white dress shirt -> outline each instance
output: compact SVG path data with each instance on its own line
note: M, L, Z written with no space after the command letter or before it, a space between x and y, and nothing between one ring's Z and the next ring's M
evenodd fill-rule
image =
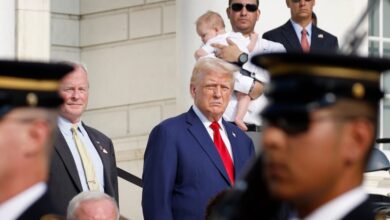
M46 184L44 182L40 182L36 184L3 203L0 204L0 219L3 220L13 220L17 218L24 212L36 201L44 194L47 188Z
M71 129L73 124L68 120L60 116L58 120L58 125L61 132L64 137L67 144L71 152L77 168L78 173L81 183L83 191L89 191L88 185L86 179L82 161L77 148L74 141L73 136ZM104 169L103 164L99 155L97 151L89 137L86 131L82 125L81 121L77 123L78 125L78 135L83 142L87 149L88 153L92 160L96 174L98 179L101 192L104 192Z
M332 200L313 211L310 215L304 218L304 220L313 220L334 219L341 219L344 217L355 208L363 202L369 197L365 192L362 186L360 186L347 192ZM290 218L293 219L299 219L297 218Z
M213 135L214 133L211 127L210 126L212 122L209 121L195 105L192 106L192 107L195 113L201 121L202 123L205 127L212 140L214 140L214 136ZM227 135L226 130L222 122L222 118L218 120L218 124L220 125L220 132L223 142L224 142L227 149L234 164L234 162L233 155L230 142Z
M301 42L302 34L303 27L302 27L297 23L290 19L291 22L297 36L299 40L299 42ZM312 28L312 23L309 23L305 28L306 32L307 30L307 36L308 34L307 38L310 46L311 44Z

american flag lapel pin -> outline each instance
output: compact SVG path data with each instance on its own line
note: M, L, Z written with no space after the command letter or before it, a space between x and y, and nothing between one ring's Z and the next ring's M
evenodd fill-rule
M99 141L96 141L96 142L99 146L100 149L103 153L108 154L108 151L103 147L101 145Z

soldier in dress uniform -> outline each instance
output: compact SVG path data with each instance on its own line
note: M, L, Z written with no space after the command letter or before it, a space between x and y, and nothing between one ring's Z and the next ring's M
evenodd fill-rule
M238 181L230 196L240 194L234 199L236 204L231 210L237 208L229 218L218 218L225 219L253 219L249 216L260 216L264 219L374 219L375 215L368 195L362 187L363 174L376 137L377 121L379 102L383 95L379 85L380 75L383 71L390 69L390 60L375 58L359 57L354 55L328 54L275 53L255 56L252 60L254 64L267 69L271 75L271 84L265 91L270 102L261 114L265 122L262 141L263 153L241 183ZM220 207L217 213L220 217L221 210L228 210Z
M59 80L74 68L64 64L56 64L0 60L0 67L0 219L8 220L12 219L25 220L38 220L61 219L49 200L46 182L49 170L49 161L53 139L53 133L56 127L57 115L56 109L63 101L58 94Z

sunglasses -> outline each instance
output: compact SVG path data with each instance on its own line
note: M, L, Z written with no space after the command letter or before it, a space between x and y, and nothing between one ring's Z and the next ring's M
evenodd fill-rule
M289 135L296 135L304 133L308 131L311 123L316 122L332 120L336 122L343 122L357 119L358 118L363 118L372 121L374 124L376 119L369 116L360 115L352 116L329 116L313 118L310 118L309 112L303 112L299 113L295 112L296 113L286 113L282 115L269 115L264 117L265 125L270 126L276 127L282 130Z
M298 3L302 0L290 0L294 3ZM310 2L312 0L305 0L306 2Z
M270 115L266 117L264 117L264 119L266 126L271 126L276 127L284 131L286 134L291 135L297 135L305 132L308 130L310 122L311 122L308 113L295 113L291 114L275 115Z
M258 6L255 4L245 4L245 5L241 3L235 3L231 4L231 9L236 12L239 12L245 7L248 12L254 12L258 10Z

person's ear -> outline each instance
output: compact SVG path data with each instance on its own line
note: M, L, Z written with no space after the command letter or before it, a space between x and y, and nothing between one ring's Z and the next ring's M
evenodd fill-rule
M290 8L290 4L289 0L286 0L286 5L289 9Z
M360 118L347 123L345 126L346 132L348 132L343 135L347 143L343 143L344 151L342 152L346 159L347 163L355 163L360 161L364 161L364 159L369 151L371 147L375 132L374 126L370 123L368 119Z
M28 127L26 133L29 142L28 146L26 146L25 152L29 155L33 155L38 154L42 152L46 146L50 137L50 128L48 122L47 122L43 120L36 120L32 122L31 122Z
M196 92L196 88L192 83L190 86L190 91L192 98L195 98Z
M230 20L230 16L229 9L230 11L230 6L226 8L226 13L229 20Z

